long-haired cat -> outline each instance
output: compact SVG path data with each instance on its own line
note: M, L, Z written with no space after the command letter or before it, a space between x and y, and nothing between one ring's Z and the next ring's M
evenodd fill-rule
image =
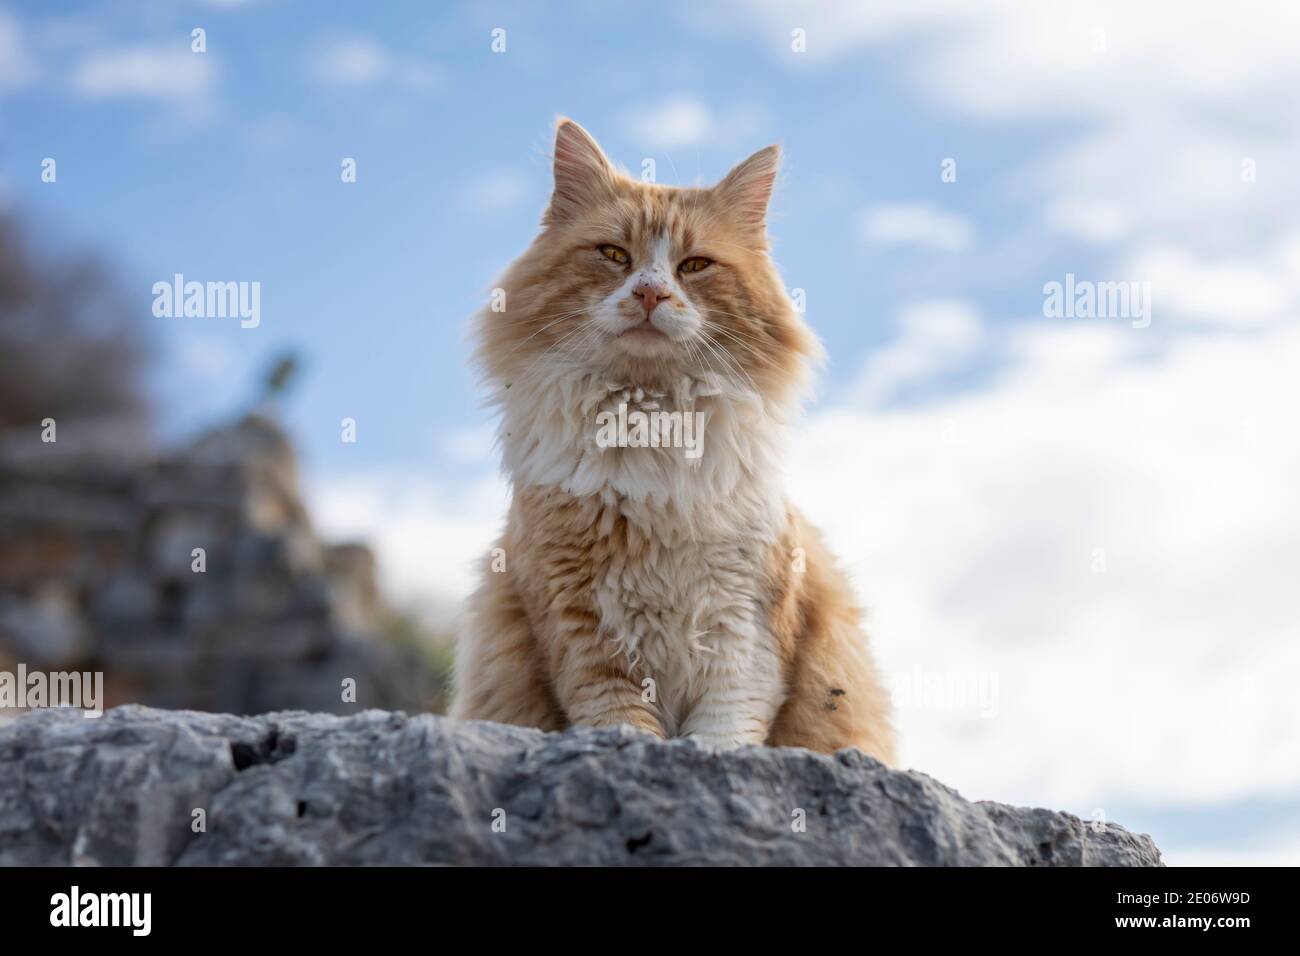
M502 415L499 436L513 493L506 527L471 603L470 630L459 648L454 716L549 728L628 724L662 737L692 737L711 747L764 743L830 752L853 745L887 763L895 757L889 698L881 683L849 586L816 532L788 502L781 483L782 432L801 399L819 344L793 308L769 256L765 218L780 158L775 146L758 151L712 188L677 188L636 181L613 167L592 137L573 121L561 120L556 131L553 193L540 234L500 281L496 300L478 318L478 358Z

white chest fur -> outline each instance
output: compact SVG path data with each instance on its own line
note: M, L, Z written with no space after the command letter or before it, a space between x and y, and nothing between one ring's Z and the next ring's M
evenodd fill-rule
M761 742L781 695L780 663L765 619L762 564L775 532L764 504L742 495L729 501L708 526L687 532L659 509L642 504L624 503L625 517L650 531L650 546L633 555L622 556L596 584L595 593L603 638L609 642L611 653L622 657L643 688L643 696L655 704L668 734L724 735L731 742ZM742 740L731 740L736 709L752 716L753 728Z
M641 546L613 556L593 586L602 638L638 679L669 735L692 735L717 744L761 743L783 695L780 662L766 622L763 564L785 521L784 494L777 479L780 427L754 395L728 396L715 383L684 381L679 389L666 393L578 376L553 380L532 396L520 390L503 401L502 439L507 467L517 485L551 486L576 497L598 495L638 532ZM622 447L598 441L598 416L620 406L701 415L703 430L698 457L691 459L682 447Z

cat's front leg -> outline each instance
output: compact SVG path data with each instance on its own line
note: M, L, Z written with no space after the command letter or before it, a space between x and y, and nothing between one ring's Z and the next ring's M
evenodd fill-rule
M614 661L594 647L571 651L557 670L555 685L557 694L571 724L596 727L628 725L663 739L666 735L654 704L644 699L641 686Z
M782 689L779 663L774 650L751 635L736 634L725 636L714 644L715 651L704 675L702 692L681 726L680 736L691 738L712 749L727 749L747 745L760 745L765 742L780 704Z

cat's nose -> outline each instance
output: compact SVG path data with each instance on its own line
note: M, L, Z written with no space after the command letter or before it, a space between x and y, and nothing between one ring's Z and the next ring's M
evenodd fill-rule
M671 297L671 291L667 281L651 276L641 277L633 289L631 294L639 299L648 319L660 301Z

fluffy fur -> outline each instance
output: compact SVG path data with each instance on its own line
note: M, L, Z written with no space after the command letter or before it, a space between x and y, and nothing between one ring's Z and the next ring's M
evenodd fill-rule
M768 253L764 216L780 160L776 146L755 153L712 189L680 188L638 182L613 168L593 139L578 124L561 119L555 140L555 190L540 234L503 277L504 310L485 309L478 321L478 358L501 414L499 439L513 492L507 525L471 603L470 627L457 658L456 716L541 727L629 724L662 737L690 736L717 747L764 743L830 752L852 745L888 763L895 757L889 700L880 682L850 589L816 532L787 501L780 479L783 429L798 405L819 346L790 303ZM622 447L597 440L599 413L627 410L697 413L704 427L701 454L693 459L680 447Z

